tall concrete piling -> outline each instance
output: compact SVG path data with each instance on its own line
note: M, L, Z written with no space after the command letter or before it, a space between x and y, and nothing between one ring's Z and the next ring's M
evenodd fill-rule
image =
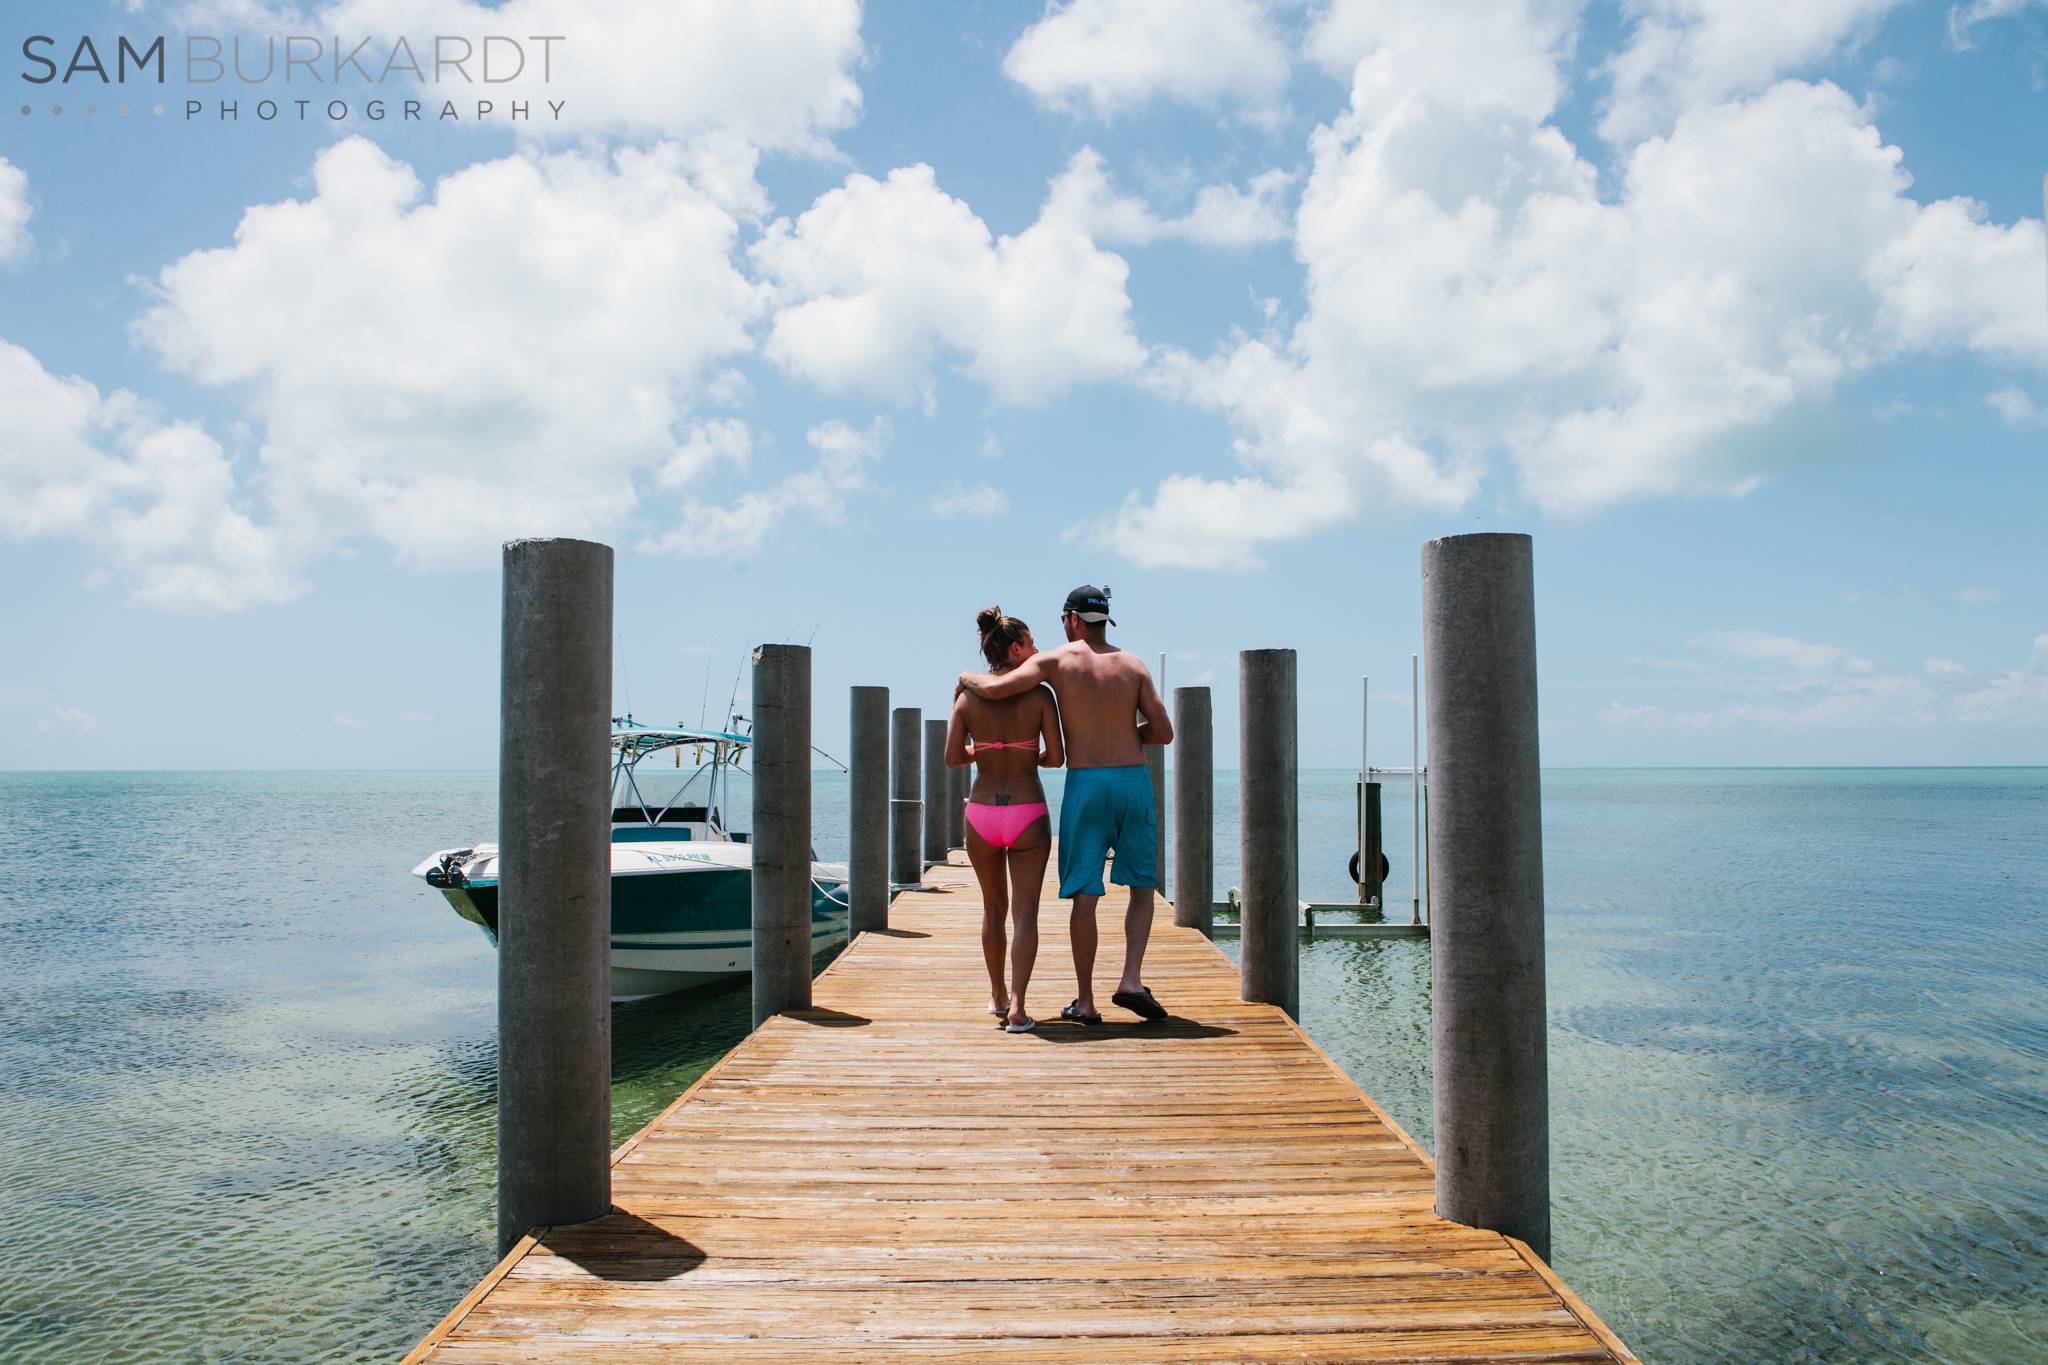
M1156 826L1155 874L1160 895L1164 896L1167 891L1167 877L1170 854L1167 793L1166 745L1147 745L1144 750L1155 810Z
M811 921L811 653L809 647L782 644L758 646L753 655L752 836L752 996L754 1028L783 1011L810 1007L813 944Z
M947 860L947 815L948 773L944 753L947 724L945 720L926 720L923 724L923 793L925 817L923 835L923 864L944 864ZM921 881L923 867L919 871Z
M573 539L523 539L504 546L501 655L500 846L498 985L498 1236L501 1253L536 1226L576 1224L606 1215L610 1206L610 724L612 693L613 549Z
M1298 936L1298 736L1295 650L1248 650L1240 653L1240 733L1242 913L1241 944L1241 999L1275 1004L1299 1019Z
M849 936L888 928L889 892L889 691L886 687L856 686L851 688L849 778L850 797Z
M1210 689L1206 687L1175 688L1173 695L1173 720L1178 752L1173 770L1174 924L1198 929L1206 936L1213 936L1213 730Z
M919 857L923 807L919 789L922 716L919 708L897 708L892 712L891 763L890 869L892 884L913 886L921 884L923 868Z
M1550 1253L1547 1052L1537 684L1531 540L1524 534L1468 534L1427 541L1422 548L1424 649L1431 665L1427 697L1433 1006L1432 1017L1437 1212L1447 1219L1520 1237L1547 1259Z
M948 768L947 805L947 844L949 848L966 848L965 805L970 788L973 771L971 767Z

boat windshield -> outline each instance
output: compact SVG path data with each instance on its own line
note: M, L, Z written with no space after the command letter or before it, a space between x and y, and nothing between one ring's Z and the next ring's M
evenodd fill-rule
M659 820L664 812L677 812L693 808L700 812L715 806L723 793L719 791L714 766L708 763L676 769L664 763L650 762L641 765L615 768L611 802L615 811L631 810L639 813L644 808L646 820ZM693 817L702 821L706 816L700 813Z
M612 800L615 823L704 823L721 832L728 828L724 808L730 801L730 777L750 740L725 731L663 731L634 727L614 730Z

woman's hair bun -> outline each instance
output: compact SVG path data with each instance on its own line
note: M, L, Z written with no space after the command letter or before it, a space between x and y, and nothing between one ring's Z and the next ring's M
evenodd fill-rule
M976 617L983 652L991 668L999 670L1006 666L1011 647L1022 640L1028 632L1028 627L1020 620L1004 615L999 606L990 606L981 610Z

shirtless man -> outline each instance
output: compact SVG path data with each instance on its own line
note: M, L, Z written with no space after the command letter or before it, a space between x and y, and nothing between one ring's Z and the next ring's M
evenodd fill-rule
M1142 962L1152 922L1157 861L1157 819L1143 747L1171 743L1172 725L1149 671L1138 658L1107 643L1108 591L1084 585L1068 595L1061 619L1069 644L1035 655L1005 674L963 673L959 684L978 696L995 701L1047 683L1058 697L1068 769L1058 833L1060 896L1074 902L1069 923L1080 994L1061 1016L1090 1026L1103 1022L1092 997L1092 972L1098 939L1096 909L1103 892L1103 867L1109 849L1116 850L1110 880L1131 889L1125 925L1127 959L1112 1002L1153 1022L1168 1016L1141 981Z

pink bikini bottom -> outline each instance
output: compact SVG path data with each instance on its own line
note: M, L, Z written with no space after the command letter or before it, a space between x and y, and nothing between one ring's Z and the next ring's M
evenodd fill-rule
M986 842L997 848L1009 848L1037 820L1047 815L1048 808L1045 802L1002 806L968 802L965 807L966 820Z

